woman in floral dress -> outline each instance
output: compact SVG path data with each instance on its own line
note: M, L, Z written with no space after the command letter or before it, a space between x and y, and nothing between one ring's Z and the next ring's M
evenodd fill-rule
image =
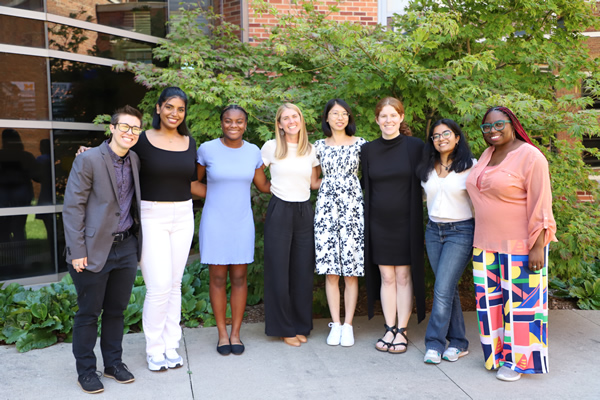
M315 216L315 232L316 266L317 273L326 275L326 293L329 307L333 322L329 324L331 330L327 340L328 345L352 346L354 342L352 322L358 297L358 276L364 276L364 210L361 186L357 174L359 169L361 146L366 142L363 138L355 137L356 126L348 104L340 99L332 99L326 104L322 117L322 129L327 139L318 140L315 144L317 156L321 165L323 176L317 200ZM340 298L339 277L344 276L345 287L344 292L345 320L342 326L340 316Z

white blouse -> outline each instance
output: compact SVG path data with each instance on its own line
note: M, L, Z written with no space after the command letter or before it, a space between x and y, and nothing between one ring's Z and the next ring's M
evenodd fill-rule
M466 189L466 181L471 171L471 169L458 173L451 171L445 178L440 178L434 168L430 173L427 182L420 182L425 192L429 217L433 222L444 223L462 221L473 218L473 208L472 203ZM473 166L478 162L473 158Z

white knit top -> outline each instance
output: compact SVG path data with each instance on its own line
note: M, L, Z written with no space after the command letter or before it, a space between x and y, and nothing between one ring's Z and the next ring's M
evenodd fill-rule
M420 182L425 192L429 217L432 221L440 223L461 221L473 218L473 207L466 189L466 181L471 171L471 168L460 173L452 171L444 178L440 178L434 169L430 172L428 182ZM473 165L478 162L474 158Z
M313 167L318 166L319 162L316 156L315 146L311 146L311 150L309 154L304 156L297 156L297 144L287 143L287 154L285 158L281 159L275 159L276 141L271 139L265 143L261 150L262 159L265 165L270 168L271 178L271 192L280 199L289 202L303 202L309 200L311 191L310 186Z

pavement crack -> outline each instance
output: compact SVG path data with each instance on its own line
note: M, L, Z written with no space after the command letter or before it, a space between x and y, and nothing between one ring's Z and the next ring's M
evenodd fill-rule
M188 350L187 341L186 343L185 329L182 329L182 336L185 352L186 359L187 361L186 366L187 364L187 371L189 380L191 395L192 400L195 400L194 390L193 383L192 375L193 373L190 368L190 360Z

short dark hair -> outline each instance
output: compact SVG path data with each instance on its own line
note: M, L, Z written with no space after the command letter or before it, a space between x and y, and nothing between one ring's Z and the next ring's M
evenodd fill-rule
M450 155L451 164L448 170L458 173L465 171L473 166L473 155L465 137L459 125L454 120L445 118L437 121L430 127L428 137L423 150L423 155L421 163L417 168L417 176L425 183L428 179L430 172L434 169L436 161L440 161L440 154L435 148L431 139L434 129L440 125L446 125L451 129L455 136L459 137L459 141Z
M113 115L111 117L111 125L116 125L119 121L120 116L123 115L130 115L135 117L139 119L141 123L143 117L141 112L137 109L129 105L125 105L125 106L118 109L114 111Z
M324 135L331 138L332 134L331 128L327 120L328 114L332 108L336 105L338 105L345 109L349 116L348 120L348 124L345 129L345 133L349 136L353 136L356 132L356 126L355 121L350 108L348 104L344 100L340 99L330 99L327 103L323 112L322 117L322 122L321 124Z
M243 112L245 116L246 120L247 123L248 121L248 114L245 109L240 106L236 104L232 104L227 106L222 110L222 111L220 115L220 121L223 121L224 115L227 111L234 110L239 110Z
M189 130L186 124L187 113L188 107L188 98L184 91L178 87L168 87L162 91L157 102L155 106L153 111L152 126L154 129L159 130L161 126L160 115L156 111L156 105L160 107L167 101L172 98L179 98L184 101L185 107L185 113L184 118L180 125L177 128L178 133L184 136L189 136Z

